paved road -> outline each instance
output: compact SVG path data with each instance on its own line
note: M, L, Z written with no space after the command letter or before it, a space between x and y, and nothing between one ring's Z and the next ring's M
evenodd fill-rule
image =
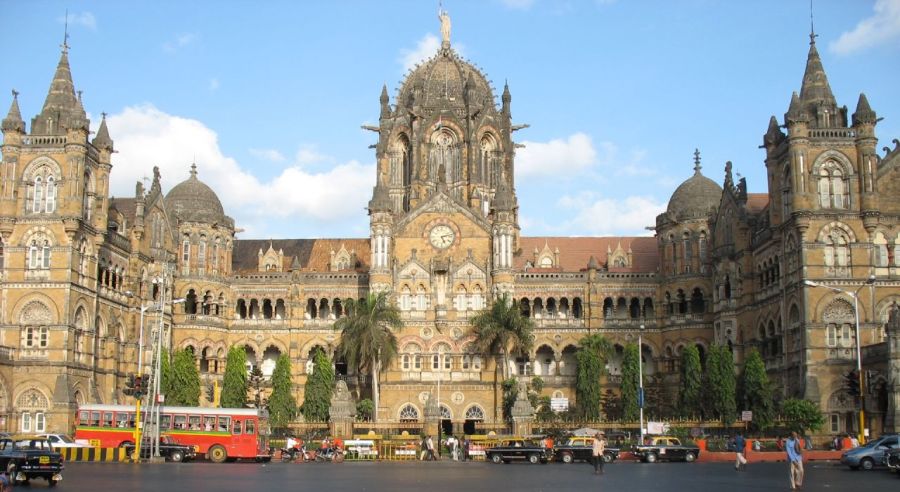
M136 491L269 491L282 492L308 490L320 492L343 491L440 491L463 492L488 490L501 491L619 490L664 492L673 491L725 492L789 490L787 465L783 463L751 464L746 472L736 473L729 464L709 463L659 463L655 464L617 463L607 466L605 476L594 476L590 466L583 464L568 465L558 464L538 465L441 462L357 463L330 464L326 463L294 464L272 463L268 464L242 463L215 464L200 463L144 465L92 463L67 463L64 479L56 490L60 492L90 491L113 492ZM832 464L816 463L808 466L804 491L831 491L898 490L900 479L888 471L856 472ZM35 481L30 490L47 489L46 482Z

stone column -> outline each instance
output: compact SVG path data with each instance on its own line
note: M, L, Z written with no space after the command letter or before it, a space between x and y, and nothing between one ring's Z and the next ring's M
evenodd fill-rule
M528 391L526 383L520 380L518 387L518 393L517 398L511 410L511 414L513 422L513 434L517 436L524 436L532 433L532 426L534 419L534 409L528 399Z
M441 421L441 412L436 398L429 393L424 410L425 423L423 431L425 435L431 436L435 443L436 448L438 445L438 438Z
M329 421L329 430L332 436L346 439L352 437L353 433L353 425L356 414L356 406L351 394L348 389L345 381L339 379L332 394Z

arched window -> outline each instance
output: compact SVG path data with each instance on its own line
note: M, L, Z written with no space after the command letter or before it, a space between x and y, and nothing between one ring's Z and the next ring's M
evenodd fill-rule
M692 259L692 246L689 233L685 232L683 235L683 273L691 273Z
M839 229L832 229L831 233L825 237L824 259L826 274L841 277L849 275L850 269L850 258L849 237L845 232Z
M402 422L417 422L419 419L419 412L415 407L410 404L405 404L401 409L399 413L399 420Z
M847 177L837 162L832 161L828 161L819 168L818 185L819 200L821 208L832 208L843 209L849 207L849 199Z
M198 245L198 266L201 268L205 268L206 264L207 245L206 241L206 237L201 237L200 241Z
M47 213L51 213L55 211L56 191L56 185L53 176L48 176L46 183L45 198L46 202L45 206L45 210Z
M885 267L889 266L889 260L887 240L882 232L877 232L873 241L874 249L874 265L877 267Z
M473 406L466 410L465 417L466 420L473 420L484 421L484 411L481 407L477 405L473 405Z
M42 211L43 198L44 186L42 177L39 176L35 178L34 184L33 205L33 212L37 213Z

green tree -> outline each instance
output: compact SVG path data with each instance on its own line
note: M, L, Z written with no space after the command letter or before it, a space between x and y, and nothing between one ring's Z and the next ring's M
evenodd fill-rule
M692 344L683 349L680 372L679 405L679 413L682 417L689 418L698 418L701 414L702 382L703 374L699 351L697 347Z
M160 353L160 393L167 396L173 392L173 378L170 359L170 355L167 349L162 349Z
M301 411L308 422L323 422L329 420L330 402L333 390L335 376L331 361L322 349L315 351L313 373L308 376L304 390L304 400Z
M622 367L621 400L623 419L627 421L633 421L638 419L639 413L638 397L640 372L639 359L640 356L637 344L631 343L625 347L623 356Z
M341 318L335 323L334 328L341 331L341 340L337 348L337 353L342 356L348 365L359 373L368 372L372 375L372 397L375 410L373 420L378 420L377 410L379 405L378 376L381 366L388 366L397 353L397 340L394 332L404 326L397 306L389 302L386 292L377 294L370 294L364 299L358 302L350 301L350 307L348 316Z
M166 400L167 404L175 406L198 406L201 391L199 374L197 369L193 352L185 349L176 352L171 369L170 389L166 396Z
M532 320L522 315L518 305L509 298L508 294L504 293L501 297L494 299L491 305L477 313L471 320L475 337L474 345L478 351L488 356L500 354L502 361L499 365L503 381L509 378L508 369L509 353L523 354L531 349L534 341L534 324Z
M752 420L749 426L756 431L763 431L771 427L774 421L774 402L771 387L762 357L756 349L752 349L745 362L741 383L743 410L752 411Z
M819 406L809 400L792 398L782 401L782 416L788 429L802 434L806 431L817 431L824 425L825 421Z
M357 416L357 420L362 421L371 421L374 413L374 402L370 399L363 399L358 402L356 406Z
M220 405L224 408L241 408L245 407L247 400L248 385L247 362L245 347L232 346L227 355L223 386L220 398Z
M709 348L705 385L706 390L707 418L720 420L723 424L729 425L736 420L736 382L732 352L727 346L715 345Z
M578 408L582 419L589 421L595 421L601 418L600 412L602 395L601 390L601 379L605 372L605 364L612 347L608 340L600 334L592 334L580 339L580 346L576 354L576 399L579 403Z
M271 379L273 389L268 400L268 406L270 421L273 428L280 428L284 427L292 421L296 415L297 407L296 399L293 395L293 385L291 379L291 363L288 354L281 354L277 360Z

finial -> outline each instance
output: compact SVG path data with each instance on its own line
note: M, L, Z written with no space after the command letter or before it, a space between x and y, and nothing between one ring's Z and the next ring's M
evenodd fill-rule
M107 116L107 113L105 112L101 112L102 119L105 120Z
M195 163L192 163L190 174L192 178L196 178L197 174L197 167Z
M83 91L78 89L77 94L79 102L82 101L82 95Z
M694 169L696 174L699 174L702 167L701 165L701 161L699 149L695 148L694 157L694 162L695 164Z
M67 53L69 47L67 43L69 37L68 32L67 26L68 28L68 10L66 9L65 17L64 22L64 40L61 46L63 53Z
M442 4L439 0L439 6L438 17L440 22L440 26L442 41L442 49L449 49L450 47L451 21L448 12L442 8Z
M12 94L14 99L17 100L17 95L18 97L19 93L17 90L13 89L12 90Z
M815 38L818 36L815 34L814 27L813 4L813 0L810 0L810 44L813 45L815 44Z

